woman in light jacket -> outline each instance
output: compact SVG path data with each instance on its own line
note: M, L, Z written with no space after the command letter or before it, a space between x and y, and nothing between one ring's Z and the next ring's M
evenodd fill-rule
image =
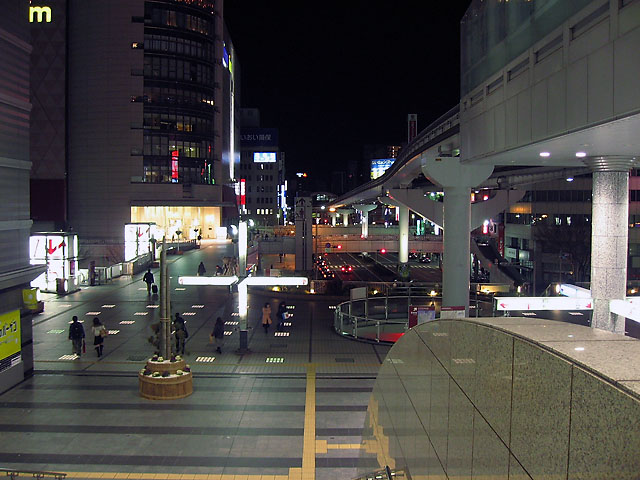
M271 308L269 303L268 302L263 306L262 311L262 325L265 331L265 335L269 333L268 332L269 328L272 323L271 314Z
M98 317L94 317L93 322L92 330L94 337L94 347L96 351L98 357L101 357L103 353L104 343L104 338L108 332L105 326L100 321Z

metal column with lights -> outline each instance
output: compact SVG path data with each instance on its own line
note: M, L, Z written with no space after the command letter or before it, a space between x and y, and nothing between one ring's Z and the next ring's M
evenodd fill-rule
M301 286L309 284L307 277L258 277L246 276L247 232L247 226L246 222L240 222L239 227L238 245L239 257L239 270L240 276L221 277L193 276L187 276L179 277L178 282L182 285L214 285L219 286L223 285L230 286L237 283L238 287L239 342L239 348L236 353L249 353L248 342L248 285L273 286Z
M361 212L362 217L361 226L361 238L365 239L368 238L368 216L369 212L375 209L378 205L370 204L357 204L352 207L357 211Z

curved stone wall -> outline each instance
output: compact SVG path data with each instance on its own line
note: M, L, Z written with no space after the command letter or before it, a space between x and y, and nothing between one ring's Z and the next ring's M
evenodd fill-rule
M458 320L441 320L419 325L406 333L390 351L382 366L369 404L363 440L362 458L376 454L380 466L405 471L412 480L438 478L481 479L638 479L640 473L640 342L623 336L575 325L546 320L502 317ZM370 467L359 469L362 475L372 471Z

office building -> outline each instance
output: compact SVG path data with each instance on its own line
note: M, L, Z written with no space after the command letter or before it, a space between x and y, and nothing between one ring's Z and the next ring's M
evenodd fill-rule
M1 181L0 200L3 206L0 212L0 313L0 391L4 391L33 373L33 350L31 315L21 318L21 310L23 303L23 291L42 270L40 266L29 266L29 236L31 225L29 209L29 173L31 166L29 159L29 114L31 107L29 96L29 59L31 48L27 17L29 2L22 0L4 4L0 19L0 61L3 66L3 80L0 84L0 177Z
M285 224L287 213L287 189L288 183L285 178L285 153L280 150L278 140L278 129L260 127L260 114L257 109L243 108L242 113L241 149L239 177L239 186L236 192L239 201L239 205L244 217L253 220L256 225L272 226Z
M199 0L126 1L122 0L55 0L50 6L51 22L32 21L32 31L38 40L32 62L38 88L34 95L41 99L36 107L32 144L47 142L56 148L39 148L32 181L47 187L40 189L36 205L48 204L43 192L55 191L56 206L66 198L64 213L58 209L40 217L46 226L63 226L78 233L82 260L92 259L105 264L122 261L124 254L124 225L131 222L155 223L155 237L207 238L226 237L225 218L237 216L233 192L234 164L238 163L237 122L239 65L232 42L224 27L222 2Z

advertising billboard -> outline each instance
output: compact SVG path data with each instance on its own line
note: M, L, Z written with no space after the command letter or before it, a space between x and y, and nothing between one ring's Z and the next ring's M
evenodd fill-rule
M21 361L21 354L20 311L15 310L7 313L0 314L0 371L10 367Z
M388 168L395 162L395 158L387 158L383 159L371 159L371 179L375 179L383 175Z
M253 155L253 159L254 163L275 163L276 161L276 152L254 152Z
M38 287L42 291L56 293L67 293L77 290L77 261L78 243L77 234L53 232L55 233L42 233L31 236L29 245L31 265L47 265L47 271L31 282L31 287Z
M149 253L152 249L151 239L153 235L152 232L153 223L131 223L125 225L124 235L125 239L125 261L129 261L133 260L139 256Z

